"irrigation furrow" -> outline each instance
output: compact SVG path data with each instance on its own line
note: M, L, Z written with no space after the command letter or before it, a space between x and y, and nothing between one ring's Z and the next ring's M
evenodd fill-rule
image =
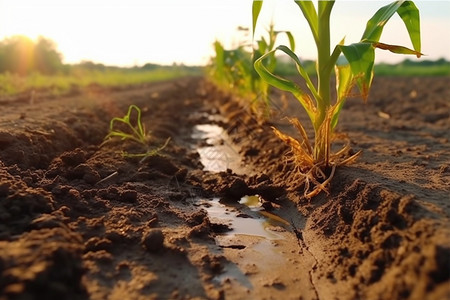
M2 109L2 113L0 117L0 160L6 165L16 164L23 169L33 168L38 169L46 169L52 160L64 152L73 150L80 147L86 148L92 146L98 146L106 136L111 118L124 115L129 104L144 104L157 100L159 94L172 90L175 85L172 81L137 87L128 90L116 91L106 89L98 91L88 91L79 95L47 98L38 98L31 101L10 101ZM181 84L185 84L182 80Z

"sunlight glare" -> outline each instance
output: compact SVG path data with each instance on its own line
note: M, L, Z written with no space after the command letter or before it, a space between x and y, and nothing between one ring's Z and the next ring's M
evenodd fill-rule
M251 8L252 0L229 0L225 1L197 0L184 1L180 0L151 1L139 0L77 0L0 0L0 40L13 35L25 35L35 40L40 35L55 41L65 63L75 63L85 60L121 66L129 66L151 62L163 64L182 63L190 65L207 63L213 52L212 43L218 38L228 49L240 43L251 43L251 37L235 30L240 26L251 29ZM266 0L255 35L257 39L263 34L272 19L275 24L275 29L292 31L296 39L297 49L296 53L303 58L312 59L316 56L313 39L298 7L291 0ZM337 44L345 35L347 43L357 42L360 38L366 23L376 10L390 1L368 1L364 6L358 5L361 1L336 1L332 17L332 43ZM425 12L422 21L423 52L433 59L450 56L450 46L448 38L444 40L438 35L449 29L449 19L433 17L432 3L447 7L439 1L416 1L416 5ZM384 32L380 41L411 45L406 32L398 16L394 16L387 25L390 29ZM381 51L377 55L377 60L400 60L405 57L386 54ZM280 43L286 44L288 40L281 36Z

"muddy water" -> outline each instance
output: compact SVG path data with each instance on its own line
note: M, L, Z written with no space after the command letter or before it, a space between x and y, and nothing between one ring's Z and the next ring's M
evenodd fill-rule
M204 166L204 170L212 172L217 172L226 171L227 169L231 169L238 173L239 173L241 161L238 150L230 141L230 139L225 130L220 126L213 124L199 124L194 127L192 138L199 140L203 140L204 142L203 146L197 148L198 154L199 152L201 162Z
M225 202L217 198L211 199L197 199L196 204L202 207L207 211L210 221L215 224L220 224L229 230L221 234L217 234L215 239L221 253L227 261L221 273L212 279L214 283L224 288L226 299L242 299L243 294L247 294L249 299L265 299L265 289L271 289L271 294L280 292L279 297L285 298L286 292L294 299L315 299L317 295L310 274L315 262L314 259L298 240L289 221L281 217L276 211L270 212L265 211L261 205L261 200L258 195L249 195L239 199L229 200ZM242 167L238 151L232 143L225 130L216 124L199 124L194 127L192 138L200 142L201 146L197 148L205 171L214 172L220 172L229 169L236 173L244 174L249 171Z
M292 299L315 299L316 295L310 272L314 266L315 260L301 245L292 231L289 222L278 216L276 212L270 213L264 211L261 206L258 195L245 196L237 202L222 202L218 199L207 199L199 200L199 204L206 210L212 223L226 225L230 230L221 234L217 234L215 238L216 243L219 247L221 253L227 260L221 273L212 279L214 283L224 288L226 299L242 299L242 294L247 294L250 299L265 299L264 290L271 288L271 292L280 293L280 297L285 298L286 292L292 295Z
M276 220L273 218L267 217L262 214L261 206L256 204L251 204L247 202L250 198L253 203L259 196L244 196L239 202L222 204L219 199L206 200L201 203L208 213L210 220L214 223L224 224L229 226L230 230L227 235L249 235L261 237L270 240L284 239L280 232L285 232L288 222L284 223Z

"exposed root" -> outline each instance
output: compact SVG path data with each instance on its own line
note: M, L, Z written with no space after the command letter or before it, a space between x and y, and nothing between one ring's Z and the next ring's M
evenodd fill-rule
M311 192L308 193L309 187L309 181L310 180L307 176L305 181L308 182L308 189L305 189L304 194L305 198L309 199L315 196L321 192L322 191L324 191L328 195L329 193L326 187L331 181L334 176L336 165L333 165L332 168L331 173L329 176L323 183L317 182L314 177L312 177L312 181L313 179L315 184ZM306 182L305 184L306 187Z
M328 125L324 127L323 138L318 140L327 145L324 145L325 153L325 159L317 162L314 157L314 150L309 142L306 132L303 127L297 119L290 119L290 121L300 134L302 140L298 140L281 132L275 128L273 128L275 134L285 143L290 147L289 156L286 162L292 164L294 167L293 175L298 176L299 183L304 185L304 197L309 199L317 195L321 192L329 193L327 188L335 174L336 167L353 163L360 155L361 151L349 156L350 148L348 144L338 151L332 154L330 147L331 133Z

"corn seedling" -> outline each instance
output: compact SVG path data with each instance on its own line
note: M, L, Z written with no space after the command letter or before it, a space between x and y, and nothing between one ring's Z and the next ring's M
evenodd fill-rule
M268 35L268 39L263 37L257 41L258 47L253 50L253 54L245 50L246 45L239 45L236 49L226 50L222 44L217 40L214 44L216 55L213 59L212 63L210 67L210 72L215 83L225 88L234 90L238 95L251 100L251 107L253 112L257 115L261 115L267 117L270 109L269 92L269 84L260 77L254 68L254 61L265 54L269 54L266 58L268 70L272 72L275 70L277 63L275 55L272 51L274 48L276 40L279 34L284 33L288 37L290 44L292 50L295 46L293 37L291 33L287 31L275 31L272 23L267 31ZM242 31L248 30L245 28L238 29Z
M251 59L251 53L245 51L244 46L240 46L235 49L230 50L226 50L222 44L217 40L214 44L216 55L213 60L211 72L213 78L218 85L228 89L232 89L238 92L238 94L243 95L247 94L253 91L253 80L252 71L253 67Z
M275 31L273 23L271 23L267 31L268 35L268 39L263 37L255 43L259 46L255 49L253 49L253 62L252 66L254 65L255 61L265 55L266 66L267 70L271 73L273 73L277 66L277 61L274 50L275 45L278 35L284 33L287 37L289 41L291 50L295 52L295 42L292 34L288 31ZM262 110L265 116L268 116L270 109L269 84L265 80L261 80L261 79L256 71L253 66L252 71L252 75L254 84L253 88L256 95L253 102L260 103L262 107L258 107L259 112Z
M281 132L274 128L275 134L283 141L290 146L292 155L291 160L294 164L297 172L305 184L305 197L310 198L322 191L327 192L326 186L333 177L336 166L347 164L355 160L359 153L349 156L349 147L345 146L338 152L332 154L331 145L340 112L353 87L357 86L364 100L367 100L373 77L373 72L376 48L400 54L413 54L420 58L420 26L419 11L413 2L404 0L396 1L379 9L367 23L365 30L360 41L349 45L344 45L344 38L330 54L330 16L335 1L318 1L317 10L312 1L294 1L301 11L309 26L315 42L318 54L316 63L317 77L317 85L314 85L310 77L299 59L292 49L282 45L256 59L254 66L259 75L271 85L282 90L292 93L305 109L314 129L315 138L313 145L309 142L308 137L301 123L296 119L290 120L299 133L302 139L298 140ZM288 55L295 63L298 72L306 84L308 92L304 91L293 81L273 74L266 60L277 51L281 51ZM414 49L412 50L401 46L384 44L379 42L384 26L396 12L404 22ZM254 0L252 9L253 23L253 36L260 11L264 2ZM336 78L336 99L332 102L330 88L330 81L334 70Z
M145 128L141 121L141 111L139 107L135 105L130 105L127 113L123 118L118 117L114 117L110 122L110 126L108 135L106 136L102 145L111 140L112 138L117 137L122 141L126 140L130 140L142 145L148 150L143 153L134 153L122 152L123 156L132 158L135 157L142 157L141 164L147 157L156 155L167 146L167 145L170 140L170 136L163 145L154 149L149 149L149 136L145 129ZM137 112L136 113L136 125L132 125L131 120L133 111Z

